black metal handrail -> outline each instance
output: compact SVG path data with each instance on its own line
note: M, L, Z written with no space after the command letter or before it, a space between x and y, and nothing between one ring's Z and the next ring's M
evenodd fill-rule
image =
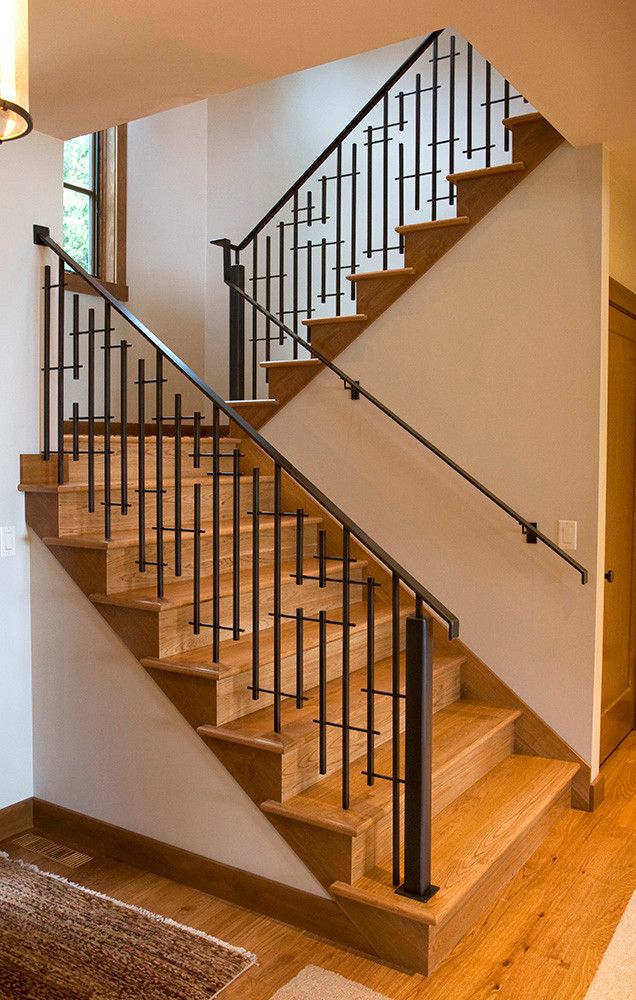
M311 164L252 229L242 241L236 245L232 245L233 250L240 251L246 248L254 238L275 216L316 171L369 114L418 60L424 52L432 46L434 42L442 33L444 29L439 29L429 34L378 90L326 148Z
M274 462L283 470L391 572L416 594L418 598L447 624L450 639L455 638L459 635L459 619L452 612L382 548L358 525L273 446L243 417L129 310L102 285L100 281L83 269L51 236L48 227L36 225L34 229L34 243L50 248L66 264L70 267L116 312L165 358L211 402L216 406Z
M492 491L409 424L361 384L360 380L355 380L317 349L254 299L228 276L231 272L230 252L231 244L229 240L216 240L211 243L224 249L224 270L226 284L234 293L239 295L243 301L257 311L289 337L301 348L305 350L329 369L350 389L362 396L387 417L437 457L445 464L516 522L530 537L534 537L572 567L580 574L582 585L588 582L588 570L537 528L537 524L525 518Z

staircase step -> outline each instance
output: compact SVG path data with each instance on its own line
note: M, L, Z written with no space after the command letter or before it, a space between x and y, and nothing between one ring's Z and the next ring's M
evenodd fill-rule
M114 537L110 542L99 536L77 535L47 537L43 539L85 594L99 593L112 594L148 584L148 577L154 578L155 571L151 564L144 575L139 572L139 547L137 531L129 531ZM191 530L193 521L183 518L181 578L191 579L194 568L194 536ZM251 517L242 517L239 523L240 537L240 564L243 571L250 572L252 564L253 522ZM233 521L226 518L220 522L220 564L222 573L231 571L233 560ZM203 534L201 538L201 571L204 576L211 574L212 552L212 520L207 509L201 523ZM284 517L280 520L282 557L285 561L295 558L296 544L296 517ZM272 564L274 524L272 518L263 518L260 527L260 564L264 566ZM317 528L322 523L319 517L305 517L303 532L305 558L310 558L317 552ZM174 532L164 532L165 582L175 581L175 547ZM150 564L156 562L156 532L146 529L146 559Z
M391 782L377 780L371 787L360 770L354 769L351 780L351 807L346 810L342 808L342 775L339 771L319 781L302 793L284 802L266 801L261 806L293 848L325 885L337 880L354 882L391 850L391 816L393 791ZM514 722L520 716L520 711L463 700L448 705L435 714L433 725L433 815L438 813L497 764L513 752ZM392 767L392 747L388 743L376 753L374 766L377 773L390 774ZM400 758L404 761L404 741L402 736Z
M281 406L283 405L309 383L316 376L323 366L320 360L313 358L297 359L261 362L259 366L266 371L269 390Z
M97 593L89 597L138 659L160 658L210 643L209 629L202 628L200 635L195 635L192 627L193 609L193 580L179 580L165 584L164 598L157 598L155 586L142 587L114 594ZM336 583L328 583L321 589L317 580L306 580L300 587L295 582L295 561L282 565L281 588L282 611L292 613L301 603L307 614L317 614L320 609L331 610L341 603L342 586ZM269 628L271 624L270 610L273 605L274 572L272 566L261 567L259 593L260 597L259 628ZM252 574L244 571L240 581L240 624L245 633L250 633L252 628ZM233 573L225 573L220 576L220 620L223 625L231 625L233 605ZM212 614L212 577L201 577L201 622L210 622ZM361 561L351 565L351 580L360 579L366 568L366 563ZM340 569L340 563L327 561L327 575L335 578ZM305 561L304 574L316 574L316 561Z
M245 789L259 804L268 799L283 802L319 781L318 740L318 687L305 691L308 700L298 710L291 699L284 699L282 705L282 734L273 731L273 712L271 708L261 710L222 726L201 726L198 731L215 753L230 769ZM460 669L463 656L434 657L434 711L459 698ZM366 726L367 700L363 690L367 685L366 668L350 673L351 725ZM380 746L390 738L391 712L391 698L377 697L375 714L376 745ZM327 775L338 771L341 766L341 733L338 728L327 726ZM334 721L340 720L342 693L342 678L337 676L327 684L327 719ZM375 664L375 683L378 690L388 690L391 684L392 660L389 656ZM365 733L351 731L351 761L362 757L366 747ZM404 676L404 657L402 653L399 672ZM401 705L401 727L404 720L404 711Z
M469 218L465 216L458 216L445 219L401 225L395 227L395 231L399 234L431 232L449 227L458 226L467 226L470 222Z
M309 330L312 344L322 355L331 360L354 341L364 330L369 321L369 317L364 312L351 315L323 317L301 321Z
M267 370L274 370L290 368L302 368L321 367L322 363L319 359L308 358L306 359L288 359L260 362L260 367Z
M353 885L341 881L333 883L329 890L356 925L362 927L380 956L429 974L449 952L463 935L492 904L499 893L536 849L554 823L568 809L571 784L579 765L563 761L517 755L513 755L501 762L437 815L432 822L432 881L440 889L426 904L396 894L392 881L392 863L389 855Z
M518 161L514 162L488 167L448 174L446 179L450 182L456 184L476 179L486 179L512 173L525 171L525 163Z
M429 269L439 259L457 242L463 237L470 227L472 221L465 215L429 222L410 224L396 227L396 231L403 236L405 256L405 263L413 268L419 276Z
M397 299L416 278L417 274L414 268L408 267L367 272L359 272L355 274L346 275L347 280L355 284L356 292L356 306L358 314L364 314L371 320L376 318Z
M303 325L311 329L316 327L333 324L334 325L353 323L364 323L368 321L368 317L364 314L353 314L331 317L319 317L301 320Z
M275 398L262 398L264 399L228 401L235 411L241 416L253 427L257 429L264 423L272 417L279 407L279 401ZM236 425L232 421L231 428L236 430Z

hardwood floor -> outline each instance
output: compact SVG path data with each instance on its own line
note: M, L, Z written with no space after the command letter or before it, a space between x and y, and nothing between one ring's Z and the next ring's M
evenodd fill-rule
M97 858L78 864L76 853L64 858L43 844L14 837L1 844L2 849L87 886L166 915L254 951L261 963L224 992L224 1000L265 1000L307 964L317 964L356 980L396 1000L485 1000L496 995L501 1000L576 1000L583 997L623 910L636 888L636 733L632 732L605 764L606 798L594 814L569 810L535 854L519 872L489 914L460 943L430 979L400 971L277 922L219 900L204 893L105 858Z

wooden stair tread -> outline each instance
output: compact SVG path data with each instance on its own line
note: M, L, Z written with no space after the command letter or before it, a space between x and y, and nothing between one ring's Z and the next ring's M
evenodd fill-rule
M388 856L353 885L337 882L330 887L332 893L429 925L442 925L479 887L480 881L514 849L515 843L556 803L579 769L576 763L531 756L512 755L495 767L437 815L432 821L432 882L440 888L427 904L396 895L392 883L392 860Z
M261 746L265 744L280 753L284 753L309 736L316 738L317 726L313 720L318 716L318 687L304 691L307 699L302 708L297 709L290 699L283 699L281 713L283 733L277 734L272 730L273 712L270 706L219 726L204 726L199 728L200 735L245 745ZM350 680L352 713L356 702L363 699L366 705L366 695L361 691L366 685L366 667L351 672ZM392 661L390 656L375 663L375 681L377 689L387 690L391 683ZM434 656L433 667L435 672L453 667L464 660L464 656L460 655ZM338 676L327 682L327 703L335 704L341 694L342 678ZM401 653L402 675L405 653Z
M512 116L502 119L502 124L507 128L512 128L517 125L521 125L530 123L547 121L540 112L528 112L530 113L516 116Z
M116 535L108 541L98 536L84 535L67 535L46 537L42 539L45 544L52 547L64 546L78 548L107 550L112 549L133 548L139 546L138 531L131 531ZM233 535L233 523L231 515L220 520L219 531L220 536ZM239 523L239 530L241 534L251 534L253 527L253 520L251 516L242 516ZM260 534L273 533L274 529L273 519L263 519L259 526ZM293 516L280 517L281 528L288 527L295 527L297 519ZM203 515L201 523L205 534L210 536L212 519ZM304 519L304 526L322 524L322 518L307 515ZM156 542L156 532L146 531L146 543L152 543ZM186 542L190 536L185 533L182 540ZM210 527L206 530L206 521L210 523Z
M260 362L259 367L266 369L289 368L296 368L322 366L322 363L319 359L313 358L307 359L298 359L280 360Z
M405 268L390 269L366 272L358 272L354 274L346 275L346 279L353 282L383 278L403 278L415 276L415 269L411 267L403 267Z
M220 648L220 662L213 665L219 676L230 676L250 668L252 663L252 639L251 633L236 641L222 641ZM198 647L163 658L145 658L142 664L158 669L171 669L174 665L186 669L196 669L212 664L212 645ZM273 663L274 627L269 628L259 630L259 660L261 668ZM281 622L281 658L295 654L296 646L296 624L294 619ZM350 630L350 635L366 630L367 616L366 602L351 604L350 616L356 627ZM303 630L303 647L306 653L319 646L319 627L317 622L305 622ZM377 601L375 611L376 626L391 618L391 608L386 602ZM342 628L338 625L327 625L327 643L341 640ZM342 607L328 611L328 617L334 621L342 620Z
M156 586L148 586L110 594L91 594L90 599L93 603L135 608L158 612L190 605L193 601L193 578L182 578L165 584L164 597L160 600L156 595ZM220 574L220 598L233 593L233 576L232 571ZM260 587L272 586L274 577L274 566L267 565L260 568ZM212 600L212 577L208 575L201 578L201 602ZM295 576L296 564L289 562L282 565L281 574L283 580ZM251 572L244 572L243 578L242 592L251 592ZM341 563L327 560L327 577L339 570ZM315 561L305 560L303 564L304 572L317 574ZM359 562L351 567L352 578L356 571L362 571L367 563Z
M483 178L505 174L519 172L525 170L525 164L521 161L517 161L509 163L467 171L449 174L447 178L448 181L455 184L474 179Z
M470 222L469 216L457 216L451 218L419 223L413 223L396 226L395 231L399 234L403 234L433 231L447 227L468 225Z
M303 325L309 327L333 324L337 324L353 322L365 322L369 319L366 314L351 314L347 315L326 317L319 317L311 319L305 319L301 321Z
M358 769L353 769L351 776L351 806L347 811L341 807L342 771L334 772L300 794L281 803L274 801L264 802L261 807L265 812L310 823L330 829L337 829L353 837L359 834L380 817L389 813L392 806L392 784L378 779L373 786L368 786L366 778ZM433 782L454 761L464 758L489 736L514 722L521 714L519 710L502 708L467 700L462 700L446 706L433 716ZM390 743L379 748L375 756L375 771L385 774L391 773L392 751Z
M88 482L60 483L19 483L18 488L19 492L50 493L87 493L89 488ZM202 469L199 475L190 475L182 477L181 483L188 485L199 483L206 485L212 485L212 476ZM162 481L164 489L175 485L176 481L174 477L164 476ZM145 487L150 488L156 485L156 480L150 476L145 476ZM252 484L252 475L241 474L240 479L242 484ZM260 475L260 484L272 482L274 477L270 475ZM112 483L111 493L117 495L121 485L119 481ZM128 483L131 493L129 497L129 505L135 504L136 495L132 495L132 483ZM104 490L104 484L95 482L96 493ZM224 476L221 480L221 485L225 481L231 484L232 476Z
M263 405L277 405L277 400L269 398L258 398L260 399L238 400L228 400L227 404L233 407L249 407Z

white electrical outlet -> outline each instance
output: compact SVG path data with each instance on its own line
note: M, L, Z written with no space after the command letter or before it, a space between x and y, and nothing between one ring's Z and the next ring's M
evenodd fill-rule
M558 544L563 550L577 550L578 522L573 520L558 520Z
M0 558L10 557L16 555L16 549L15 526L6 526L4 527L0 527Z

